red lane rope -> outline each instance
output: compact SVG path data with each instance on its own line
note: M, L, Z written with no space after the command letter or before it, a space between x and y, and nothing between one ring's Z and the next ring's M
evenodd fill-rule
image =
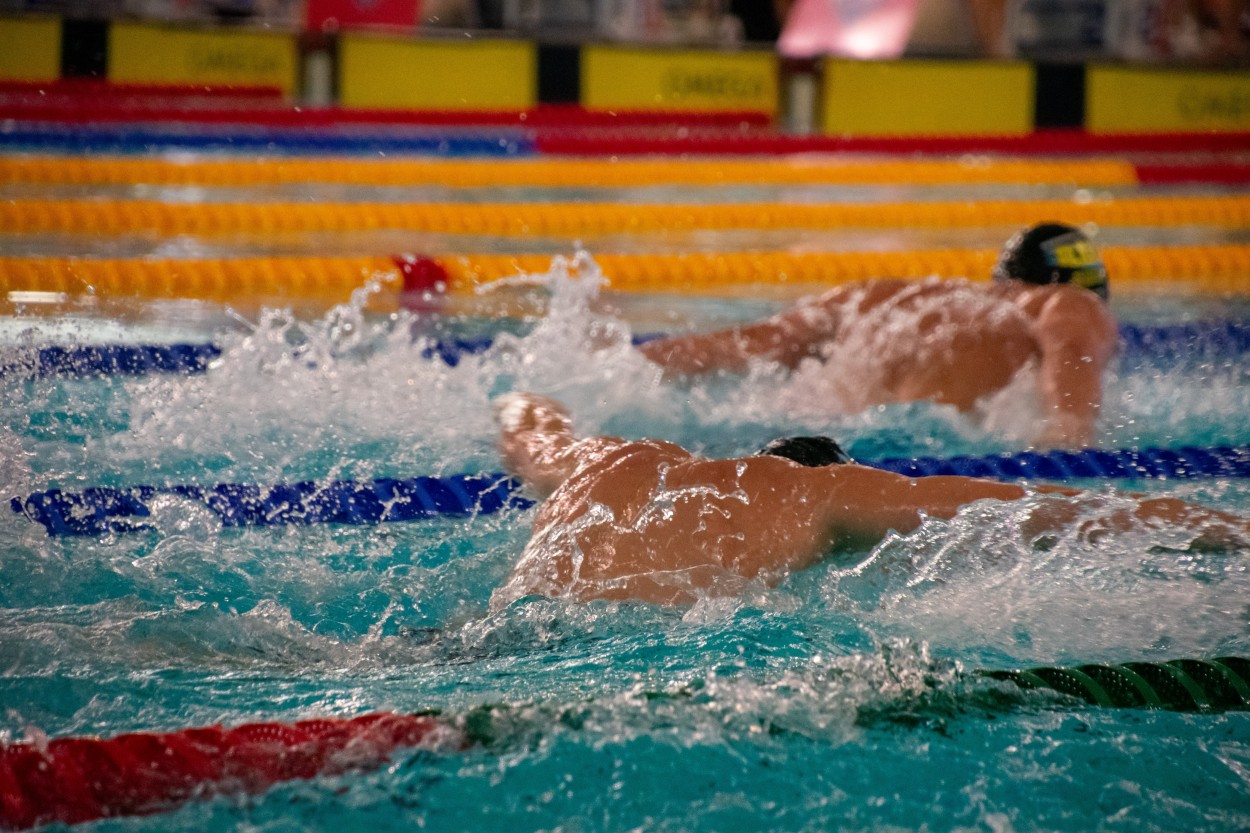
M1145 184L1174 184L1201 183L1235 185L1250 184L1250 163L1209 163L1187 164L1138 164L1134 166L1140 183Z
M71 824L109 817L146 814L166 810L188 799L228 793L257 793L277 783L336 774L380 765L399 749L434 743L464 745L458 732L431 716L376 713L352 718L329 718L286 723L253 723L230 728L214 726L161 733L131 733L105 739L73 737L40 742L21 742L0 746L0 828L17 830L54 822Z
M544 153L573 155L710 154L771 154L817 152L885 153L890 154L925 153L949 155L975 153L1075 155L1139 153L1165 154L1250 152L1250 133L1093 134L1079 130L1041 130L1023 136L933 136L909 137L797 136L765 131L718 131L698 130L636 131L590 129L573 132L552 131L535 136L536 149Z

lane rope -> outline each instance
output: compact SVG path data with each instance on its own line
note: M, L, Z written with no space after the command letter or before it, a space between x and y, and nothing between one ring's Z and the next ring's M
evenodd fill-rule
M410 154L477 157L508 157L533 154L536 150L533 140L520 131L509 128L498 128L491 131L443 130L380 131L358 136L349 131L339 132L292 129L239 130L238 126L202 127L199 132L176 133L149 126L128 125L118 126L85 125L66 128L63 124L29 121L0 132L0 148L9 151L27 151L87 154L105 153L114 155L149 154L156 149L201 152L237 152L251 155L281 153L328 155Z
M422 288L468 297L499 280L550 271L552 255L501 255L485 253L431 257L416 254L364 257L280 257L181 259L176 260L0 257L0 293L44 292L103 297L193 298L229 302L244 297L345 299L370 280L397 287L409 285L414 271L424 267L437 272L437 281ZM718 294L739 287L757 285L830 286L879 277L917 279L932 277L987 280L999 253L989 248L916 250L881 252L814 252L752 251L676 254L598 254L593 257L611 292ZM1250 243L1174 246L1104 247L1100 250L1116 285L1141 287L1177 283L1206 292L1250 294Z
M979 675L1012 683L1024 689L1051 689L1097 706L1119 708L1161 709L1184 712L1202 712L1250 709L1250 659L1229 656L1209 659L1181 659L1164 662L1133 662L1117 664L1089 664L1073 667L1040 667L1012 670L978 671Z
M1121 160L929 159L857 159L622 159L607 163L579 158L445 159L284 158L177 161L155 158L29 157L0 159L0 183L51 185L145 185L226 187L318 183L350 184L363 186L526 187L634 187L664 185L781 184L894 184L933 185L996 184L1116 186L1138 184L1133 165Z
M457 719L434 712L412 714L372 713L350 718L325 718L286 722L247 723L227 729L219 725L160 732L133 732L106 738L78 736L0 744L0 827L17 830L55 823L68 824L167 811L194 800L225 794L259 794L281 782L339 775L379 767L404 749L423 748L444 753L500 744L491 720L492 712L507 712L505 706L478 706ZM1210 713L1250 709L1250 659L1224 655L1217 658L974 671L972 676L995 680L1026 690L1050 690L1095 707Z
M43 525L51 536L87 536L115 532L135 532L152 529L152 513L167 499L188 501L209 509L226 528L323 524L361 525L492 514L507 508L526 508L533 503L520 495L519 484L503 474L461 474L442 477L384 478L365 480L308 481L267 485L223 483L212 486L178 485L167 486L93 487L75 493L54 489L10 499L11 509Z
M518 482L499 472L447 476L363 480L307 481L269 485L245 484L97 487L76 491L51 489L9 499L12 511L44 526L50 536L65 537L155 531L155 515L160 514L165 501L189 501L209 509L226 528L321 524L361 525L483 515L533 506L533 502L522 495ZM1001 455L903 458L887 458L861 463L908 476L956 475L1012 481L1031 480L1250 478L1250 446L1189 447L1032 452Z
M1187 225L1235 228L1250 227L1250 196L1240 195L1111 198L1091 200L998 200L839 204L781 203L700 204L558 203L245 203L171 203L149 200L64 200L16 199L0 201L0 231L11 233L78 233L115 235L148 232L176 235L266 234L304 232L337 232L397 229L447 234L568 237L577 239L608 234L744 229L805 229L888 228L1023 227L1042 217L1062 218L1067 223L1149 227Z
M33 378L57 377L132 376L160 373L193 375L206 372L213 361L223 356L223 348L211 343L175 343L171 344L106 344L0 348L0 375ZM1250 352L1250 322L1228 321L1209 321L1157 326L1122 324L1119 329L1122 350L1133 357L1176 360L1197 355L1203 357L1233 357ZM422 359L437 359L450 366L455 366L466 357L486 352L494 343L490 337L448 338L428 340L421 350ZM642 335L633 338L636 345L656 336Z
M0 828L18 830L51 823L74 824L104 818L139 815L168 810L181 803L218 794L258 794L280 782L334 775L381 765L399 750L417 747L441 748L463 746L463 736L433 715L374 713L352 718L325 718L292 722L251 723L229 728L210 726L161 733L137 732L107 738L67 737L40 742L22 742L0 745Z
M214 112L182 106L170 114L178 129L172 130L150 122L160 111L102 107L97 103L81 108L11 106L14 124L0 135L0 145L79 153L145 153L171 148L253 149L268 153L314 153L339 139L337 151L365 153L399 149L437 154L446 150L446 145L396 145L397 125L407 134L439 126L452 147L460 137L524 136L524 151L556 156L749 155L839 154L958 155L977 154L1063 156L1130 154L1169 156L1244 152L1248 140L1246 132L1220 132L1091 134L1081 130L1043 130L1021 135L863 137L783 134L768 127L769 115L756 112L704 114L656 111L581 111L548 117L548 106L525 112L385 111L301 108L277 112L267 107ZM232 130L238 144L223 136L223 128ZM103 124L125 118L127 124Z
M419 258L372 256L368 257L275 257L182 259L175 260L64 258L48 257L0 258L0 293L36 292L98 297L190 298L226 303L247 297L276 299L311 298L342 302L371 280L384 284L401 279L405 265Z
M697 252L678 254L595 254L593 260L601 271L610 290L620 292L671 292L714 295L727 289L755 285L832 286L873 278L924 279L930 277L988 280L1000 252L992 248L970 249L941 249L867 252L795 252L777 251ZM1250 293L1250 244L1218 244L1214 245L1099 247L1114 284L1146 287L1166 283L1178 283L1207 292ZM498 280L525 274L542 274L551 268L551 256L529 255L470 254L441 256L436 262L448 273L448 292L463 294L476 292Z

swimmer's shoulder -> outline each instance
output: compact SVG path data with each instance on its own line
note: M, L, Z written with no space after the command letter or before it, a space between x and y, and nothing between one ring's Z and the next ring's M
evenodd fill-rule
M853 493L897 480L902 476L884 470L854 463L847 463L816 467L806 466L782 457L767 455L758 455L735 460L715 461L724 464L732 464L741 472L745 484L754 483L766 488L775 488L788 484L800 486L825 499L832 499L843 492Z
M594 436L578 440L570 447L570 452L579 462L579 469L614 467L625 461L645 465L654 465L662 463L680 463L692 458L691 452L676 444L661 440L646 439L634 440L608 436Z
M906 308L919 304L948 303L963 306L973 303L978 303L991 296L984 283L978 283L962 278L947 278L931 277L922 279L898 278L880 278L863 281L836 288L822 297L832 297L834 293L842 293L843 300L853 300L859 311L865 313L875 309Z
M903 291L916 288L920 282L908 279L896 278L873 278L849 282L829 289L817 295L808 296L796 303L796 307L815 307L840 306L844 304L851 303L863 310L884 302Z
M1068 284L1053 284L1049 285L1028 287L1018 291L1014 299L1017 306L1033 317L1038 317L1044 314L1062 314L1103 319L1113 318L1107 303L1095 293L1085 288Z
M1116 342L1118 334L1115 318L1105 301L1089 289L1068 285L1053 285L1029 289L1017 299L1017 304L1032 320L1039 333L1111 344Z

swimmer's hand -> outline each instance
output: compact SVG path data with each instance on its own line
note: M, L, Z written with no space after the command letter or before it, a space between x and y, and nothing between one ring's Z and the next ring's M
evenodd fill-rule
M1095 544L1105 536L1164 526L1183 529L1193 534L1186 549L1191 552L1227 552L1250 547L1250 520L1225 512L1174 498L1128 495L1132 500L1131 505L1113 505L1099 511L1100 498L1096 495L1084 495L1057 488L1044 488L1036 491L1068 494L1072 499L1065 502L1051 502L1037 506L1023 526L1026 539L1036 541L1052 538L1054 534L1074 530L1085 540Z
M527 392L513 392L499 395L492 401L495 411L496 419L503 431L508 434L534 431L553 430L561 431L570 429L571 420L566 407L555 399Z
M541 498L549 494L571 474L576 462L567 452L574 442L571 419L565 406L556 400L536 394L516 392L499 396L493 402L500 427L499 450L506 469L521 480Z

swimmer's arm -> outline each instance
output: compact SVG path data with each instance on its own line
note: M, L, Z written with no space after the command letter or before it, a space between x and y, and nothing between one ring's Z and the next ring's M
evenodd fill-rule
M1042 397L1047 416L1046 426L1039 441L1041 445L1056 447L1080 447L1090 445L1102 401L1103 374L1113 354L1117 340L1116 326L1102 301L1090 293L1073 293L1058 294L1046 302L1035 321L1034 331L1041 353L1040 381Z
M505 467L542 498L546 497L570 476L576 468L577 458L572 452L577 441L572 429L571 417L563 404L553 399L529 393L509 393L494 399L496 417L500 427L499 448Z
M1018 500L1028 493L1018 485L958 476L934 476L914 478L880 470L856 467L856 477L838 486L831 507L834 514L833 522L843 535L848 535L857 542L875 543L892 531L905 534L917 529L925 517L952 519L963 506L981 499Z
M951 519L965 505L984 499L1015 501L1031 494L1063 495L1069 500L1046 502L1032 509L1024 527L1026 538L1063 530L1078 522L1094 497L1089 493L1061 486L1041 485L1025 488L1020 485L960 476L937 476L912 478L881 471L881 477L865 478L858 488L864 506L843 508L842 523L847 532L875 542L892 530L904 534L917 528L925 517ZM1193 531L1196 535L1192 547L1222 549L1250 546L1250 519L1175 498L1131 494L1135 505L1098 515L1096 522L1107 531L1123 531L1137 527L1163 524Z
M1105 530L1123 530L1164 523L1196 532L1193 546L1202 548L1225 549L1250 546L1250 519L1174 498L1129 494L1136 502L1128 508L1093 513L1093 521L1084 518L1099 496L1056 485L1039 485L1026 489L1018 484L955 476L912 478L902 475L857 467L855 480L847 479L830 493L831 522L840 541L853 544L874 544L891 532L910 533L927 517L953 519L960 509L977 500L1018 500L1030 494L1055 494L1069 499L1043 503L1032 509L1023 529L1028 538L1069 528L1075 523L1097 523Z
M821 344L835 336L840 318L839 309L849 291L849 287L840 287L817 298L805 299L767 319L712 332L668 337L645 342L639 349L648 359L664 368L670 375L690 376L721 371L744 372L754 358L768 360L792 369L805 357L816 355Z

